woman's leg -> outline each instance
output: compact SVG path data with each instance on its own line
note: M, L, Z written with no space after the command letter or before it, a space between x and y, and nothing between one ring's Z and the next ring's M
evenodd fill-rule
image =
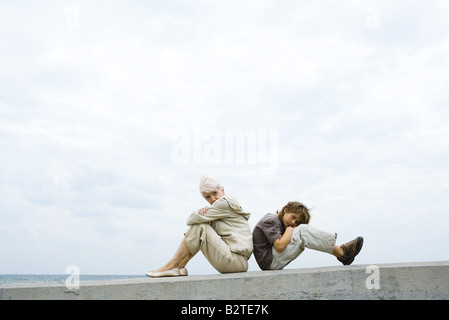
M209 224L205 223L191 226L186 233L173 257L162 267L153 272L160 272L177 268L184 268L190 259L200 250L202 251L206 258L212 265L215 269L221 273L236 272L243 272L248 270L248 263L246 258L240 255L231 252L229 247Z
M220 273L241 272L247 271L248 267L247 259L243 256L232 252L229 247L208 223L204 223L191 226L189 230L185 233L187 245L193 256L195 254L200 250L215 269Z
M181 242L177 250L172 258L162 267L154 271L156 272L160 272L168 270L175 268L181 268L185 267L188 262L194 255L192 255L186 243L185 237L184 237Z

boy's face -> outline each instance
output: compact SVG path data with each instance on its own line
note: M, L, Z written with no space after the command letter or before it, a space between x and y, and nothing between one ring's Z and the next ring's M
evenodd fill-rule
M213 191L208 193L204 192L202 194L208 203L212 205L214 202L224 196L224 188L220 189L217 189Z
M289 226L294 228L298 226L299 224L299 217L297 214L293 213L288 213L286 210L285 213L283 217L283 222L285 226L285 227L289 227Z

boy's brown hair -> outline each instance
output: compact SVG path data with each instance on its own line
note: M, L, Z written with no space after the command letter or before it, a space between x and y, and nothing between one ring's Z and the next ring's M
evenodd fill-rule
M294 213L298 215L299 219L299 224L308 224L310 220L311 216L308 208L303 204L299 202L295 201L290 201L282 208L280 212L278 210L277 213L278 217L283 223L283 217L286 211L289 213Z

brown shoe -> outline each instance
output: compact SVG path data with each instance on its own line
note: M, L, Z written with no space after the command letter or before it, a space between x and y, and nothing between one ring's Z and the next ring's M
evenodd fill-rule
M340 258L336 258L344 265L349 265L353 262L355 257L360 251L363 245L363 237L357 237L357 238L340 246L343 249L344 253L343 257Z

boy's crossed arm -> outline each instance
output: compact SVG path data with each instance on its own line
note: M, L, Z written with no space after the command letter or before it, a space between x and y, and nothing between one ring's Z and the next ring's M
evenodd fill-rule
M273 245L278 252L283 252L287 246L290 241L292 234L294 228L290 226L288 227L287 227L282 237L274 241Z

